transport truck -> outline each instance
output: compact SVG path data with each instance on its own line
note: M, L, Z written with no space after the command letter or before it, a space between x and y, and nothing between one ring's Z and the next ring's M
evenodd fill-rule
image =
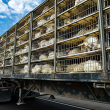
M23 100L30 92L34 92L39 93L39 95L49 94L51 97L55 95L60 95L65 97L69 97L77 99L92 100L104 102L110 102L110 0L46 0L38 6L24 17L18 22L3 34L0 38L0 76L1 80L6 82L7 84L10 83L12 92L13 90L15 94L19 93L18 104L19 105L24 103ZM31 95L27 97L35 97L35 95ZM25 93L22 91L25 90Z

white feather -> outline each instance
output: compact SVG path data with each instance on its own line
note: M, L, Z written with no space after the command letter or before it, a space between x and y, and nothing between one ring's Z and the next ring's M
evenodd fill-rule
M41 69L41 65L35 65L34 69L33 67L32 70L32 74L36 74L41 73L42 67Z

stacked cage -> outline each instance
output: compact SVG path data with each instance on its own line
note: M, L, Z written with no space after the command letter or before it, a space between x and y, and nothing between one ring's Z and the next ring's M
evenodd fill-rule
M7 33L6 47L5 54L5 59L4 64L5 62L4 70L4 74L12 74L13 58L14 47L15 35L15 26L11 28Z
M101 48L103 43L101 44L102 39L101 38L101 33L102 29L100 29L99 23L99 13L98 0L57 0L57 4L55 4L55 0L50 0L45 2L27 15L14 26L10 29L5 34L1 36L0 41L0 74L4 73L5 74L28 74L26 73L35 74L51 74L55 72L55 66L56 68L56 73L91 73L102 72L103 68L102 55L102 49ZM104 14L103 16L104 22L105 42L104 47L106 48L107 58L107 69L110 70L110 13L110 0L103 0L103 10ZM56 54L57 58L54 58Z
M28 72L28 59L29 45L30 30L30 14L28 15L17 24L16 40L16 45L15 54L14 69L14 74L27 74Z
M57 67L60 67L57 69L57 73L80 73L98 72L102 71L102 65L101 50L100 37L99 20L99 16L97 4L97 0L66 0L62 1L58 1L57 6L58 9L57 14L57 56L58 60L57 63Z
M0 41L0 74L3 74L4 64L4 58L5 54L6 42L6 35L7 37L6 32L5 34L1 36Z
M53 73L54 69L54 64L53 66L54 62L53 63L54 59L54 44L55 40L54 36L55 22L55 13L54 0L48 0L50 1L46 3L33 12L33 19L32 23L33 23L32 31L33 29L32 34L32 38L31 55L31 68L30 73L33 74L49 74Z

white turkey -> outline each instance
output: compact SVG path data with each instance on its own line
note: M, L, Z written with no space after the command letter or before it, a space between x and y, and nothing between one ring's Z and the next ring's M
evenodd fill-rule
M50 18L50 20L54 18L55 18L55 14L52 14Z
M25 25L30 22L30 18L29 18L26 20L24 25Z
M0 62L0 67L3 67L4 63L4 61Z
M9 58L11 57L12 59L13 55L13 51L9 51L11 52L7 53L7 57L6 58L10 57Z
M48 41L44 40L43 40L39 43L38 44L40 48L41 48L48 45Z
M74 18L72 22L74 22L82 17L78 16L75 20Z
M28 65L25 65L23 69L21 69L20 73L23 74L29 73L28 72Z
M77 36L82 35L86 33L86 29L82 29L75 35Z
M48 42L49 45L54 44L55 40L55 38L50 38Z
M35 38L37 38L41 36L41 32L36 32L35 34Z
M83 72L84 70L84 63L79 63L81 64L76 64L68 65L66 71L70 73L79 72Z
M39 56L39 60L43 60L48 59L48 56L45 54L43 54Z
M4 40L4 36L3 38L2 36L0 41Z
M72 22L73 21L69 18L68 18L64 20L64 25L66 25Z
M72 55L76 54L81 53L81 50L79 48L75 48L72 50L68 50L68 55Z
M29 62L28 61L28 56L20 56L20 62L19 63Z
M22 49L22 53L30 51L29 50L29 46L27 45L25 45L23 51Z
M13 41L14 41L14 39L16 38L12 37L10 38L10 42Z
M54 69L54 67L53 66L49 64L46 64L42 66L42 71L40 71L44 74L49 74L53 73Z
M79 3L83 1L84 0L75 0L75 3L74 8L76 5L77 7Z
M42 69L41 65L35 65L33 69L32 67L32 74L36 74L41 73Z
M85 62L84 63L84 71L87 72L93 72L100 71L102 69L101 66L101 65L98 61L94 60L89 60Z
M4 56L2 55L0 55L0 60L3 60Z
M99 42L97 37L95 36L90 36L86 38L85 38L84 42L81 44L77 46L81 46L81 51L84 52L98 49L100 48L100 44L97 42Z
M54 51L53 51L49 53L48 59L54 59Z
M54 28L55 24L53 23L49 24L48 23L46 33L51 32L49 31L54 31Z
M29 32L30 31L29 28L26 28L24 32L25 34Z
M10 47L6 50L10 52L10 50L11 52L14 47L14 45L12 46L8 46Z
M49 7L48 6L44 7L44 8L42 12L43 13L49 10Z
M39 26L45 23L47 21L44 19L42 19L37 22L37 26Z
M25 42L22 40L18 40L17 43L17 45L20 45Z

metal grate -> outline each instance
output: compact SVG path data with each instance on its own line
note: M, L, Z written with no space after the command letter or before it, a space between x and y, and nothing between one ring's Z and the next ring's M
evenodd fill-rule
M83 20L83 22L79 24L75 24L74 26L70 26L66 29L65 27L62 29L58 31L57 36L57 42L71 38L74 38L82 36L80 35L84 36L84 34L88 34L97 31L95 32L99 31L99 28L98 17L99 16L95 17L89 20L84 22Z
M24 64L26 65L20 65L14 66L14 74L27 74L28 72L28 64Z
M103 4L104 2L104 7L110 6L110 1L108 0L102 0L104 1Z
M101 49L101 46L99 40L99 36L89 36L87 37L82 39L78 38L80 39L75 39L74 41L70 41L68 44L68 42L64 44L60 44L57 46L58 52L57 56L60 57L68 55L76 55L80 53L93 51Z
M58 60L57 67L57 72L60 73L58 72L69 73L84 72L97 72L102 70L102 69L101 54L97 54L95 55L87 56L79 58L67 59L62 60Z
M12 74L12 67L5 67L4 70L4 74Z
M52 74L54 72L54 68L53 64L54 66L53 62L43 62L39 63L35 63L31 64L31 74Z

